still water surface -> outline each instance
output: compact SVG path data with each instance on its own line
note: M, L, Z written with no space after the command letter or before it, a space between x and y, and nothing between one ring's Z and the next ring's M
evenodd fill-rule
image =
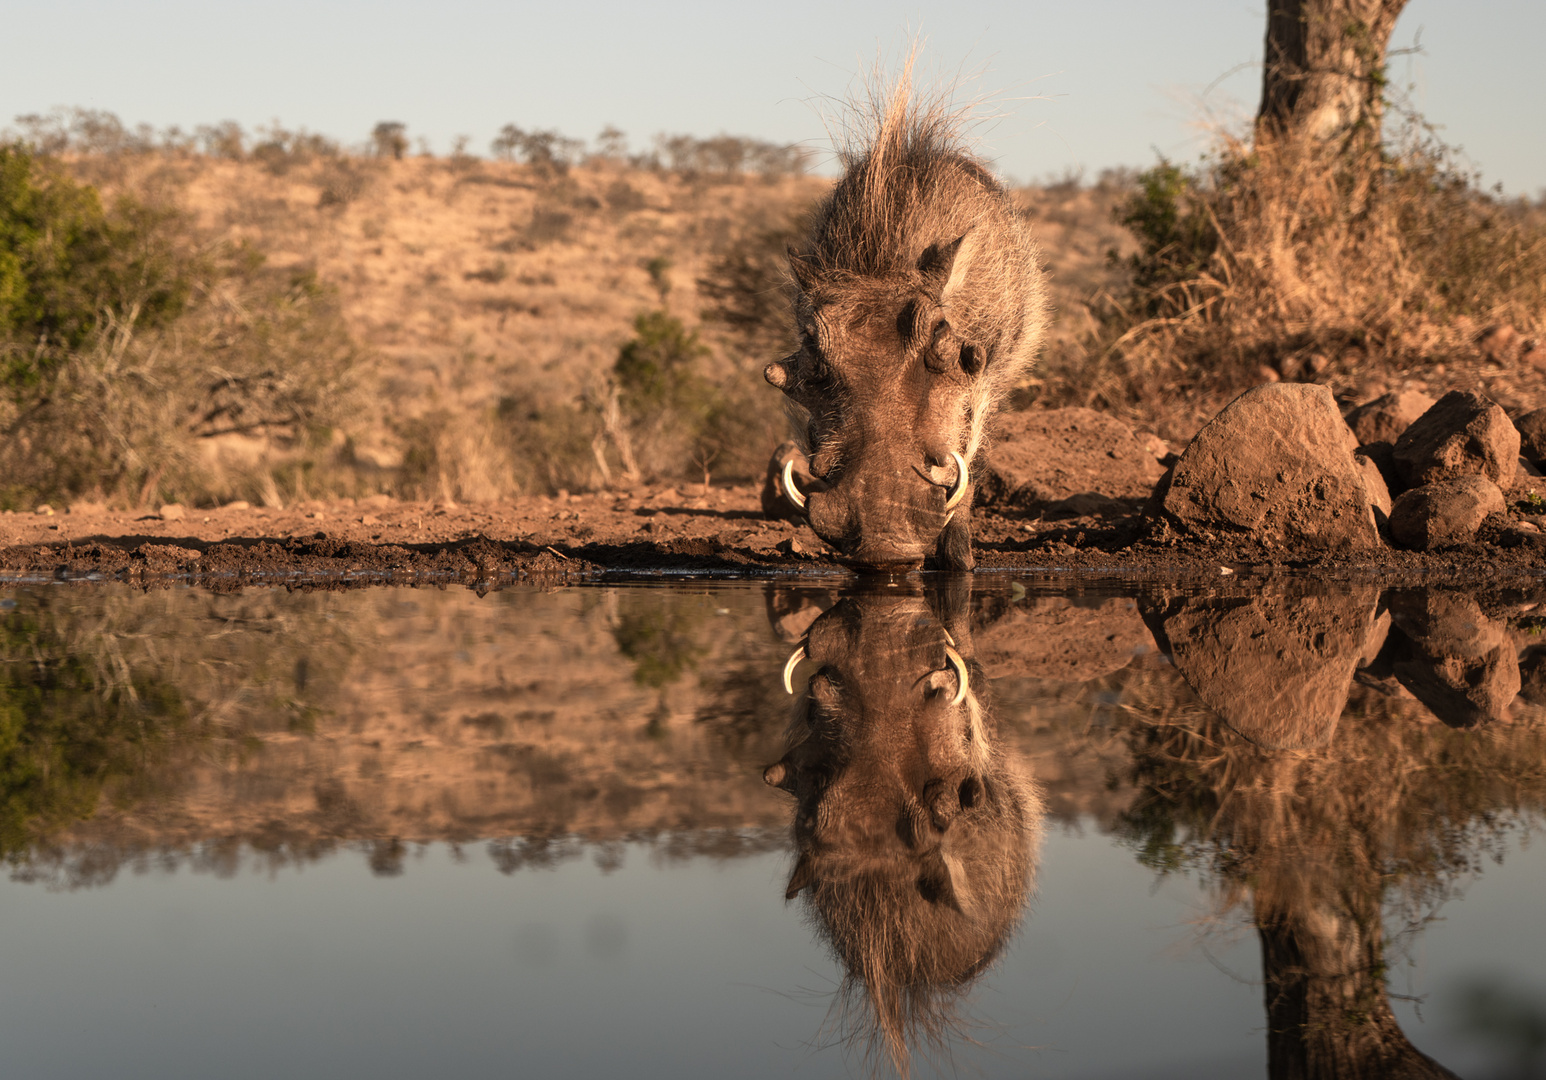
M845 1076L906 1059L918 1074L1057 1077L1330 1075L1425 1067L1421 1053L1465 1077L1539 1075L1546 1010L1546 865L1538 835L1546 798L1546 592L1485 595L1283 583L1213 591L979 576L975 582L854 589L784 584L318 592L26 588L0 593L0 842L9 870L0 887L0 1031L8 1076Z

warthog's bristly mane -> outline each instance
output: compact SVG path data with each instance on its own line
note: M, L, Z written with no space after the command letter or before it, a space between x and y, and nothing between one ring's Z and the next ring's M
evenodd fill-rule
M975 381L961 450L970 461L982 445L984 423L995 405L1022 379L1043 336L1047 315L1038 251L1009 194L986 164L971 151L966 133L973 119L973 105L955 105L950 91L915 92L910 56L893 82L872 77L863 95L847 105L839 155L845 172L820 207L807 241L797 253L809 291L840 296L862 278L897 291L939 292L924 269L927 250L961 241L956 270L964 275L949 304L951 322L964 339L984 346L988 360Z

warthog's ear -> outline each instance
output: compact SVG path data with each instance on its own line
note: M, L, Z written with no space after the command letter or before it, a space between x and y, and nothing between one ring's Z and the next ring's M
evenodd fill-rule
M925 279L926 286L942 306L949 305L952 296L963 283L976 248L976 238L971 230L950 242L931 244L919 257L917 268Z
M808 293L813 289L816 279L817 265L814 259L799 252L791 243L786 248L791 274L801 292Z
M802 853L799 858L787 885L785 895L786 901L794 899L798 893L815 882L815 874L813 862L810 856Z
M947 906L963 914L971 907L972 901L964 869L959 859L936 848L922 859L917 885L920 895L928 902Z

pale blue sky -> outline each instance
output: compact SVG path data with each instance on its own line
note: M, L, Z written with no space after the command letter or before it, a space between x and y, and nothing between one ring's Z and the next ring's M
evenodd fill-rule
M1258 96L1265 4L1248 0L1092 0L1088 2L826 3L790 0L775 4L520 3L305 0L218 2L183 0L0 0L0 125L17 115L69 104L112 110L126 121L189 127L231 118L249 128L273 120L358 142L379 119L400 120L442 152L462 133L479 152L507 121L590 139L607 123L616 124L640 147L656 132L733 133L827 147L817 105L842 93L880 48L895 55L909 25L927 35L926 61L949 70L986 68L983 87L1002 93L1002 117L984 133L984 149L1006 173L1021 179L1153 162L1156 151L1187 159L1206 145L1197 125L1207 110L1226 120L1249 114ZM1546 106L1537 53L1546 36L1546 4L1538 0L1410 0L1392 42L1409 45L1420 28L1425 55L1392 65L1397 84L1416 83L1416 101L1491 181L1528 195L1546 186Z

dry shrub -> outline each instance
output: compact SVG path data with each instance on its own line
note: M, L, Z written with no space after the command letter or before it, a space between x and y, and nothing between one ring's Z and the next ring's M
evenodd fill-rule
M9 257L0 268L0 429L1 502L13 506L86 495L136 504L167 498L206 502L236 493L258 495L269 460L236 477L219 468L205 449L212 439L240 437L266 442L282 465L311 455L331 442L331 429L352 409L349 373L356 357L334 295L306 271L272 269L249 247L207 240L174 207L149 205L126 195L104 210L93 188L75 183L59 167L12 146L0 149L0 224Z
M761 476L769 449L782 436L783 415L766 400L771 395L758 374L725 363L711 376L717 354L692 329L663 309L639 313L632 337L620 347L615 365L574 400L553 399L529 390L504 396L494 408L472 417L440 409L396 425L405 456L396 484L405 497L489 501L527 494L585 490L648 481L743 480Z
M366 191L378 170L369 161L338 156L323 158L312 179L319 190L318 208L344 208L359 198Z
M258 130L259 141L252 148L251 157L263 165L266 170L276 176L283 176L295 167L307 165L318 159L332 161L342 156L342 150L335 141L319 134L307 132L303 129L292 131L275 122L267 128Z
M548 401L531 394L517 394L502 398L496 407L473 416L441 410L399 424L398 433L406 451L397 479L398 490L406 497L426 499L443 498L466 502L490 502L525 494L547 494L590 489L610 481L611 475L599 466L603 436L598 415L583 404Z
M46 392L22 405L7 402L6 439L0 454L8 480L0 501L22 506L37 498L63 500L84 495L135 505L167 500L207 503L238 497L271 502L264 479L269 469L311 462L330 444L331 429L354 408L350 372L355 356L332 295L310 274L266 270L243 251L230 256L249 264L221 279L200 281L185 315L169 327L141 331L134 312L110 313L89 344L65 355ZM268 451L257 468L234 475L211 460L204 441L235 434L262 439Z
M1445 149L1413 127L1398 152L1387 147L1355 160L1313 141L1259 139L1254 148L1231 142L1194 170L1163 162L1139 176L1139 189L1120 211L1120 220L1135 234L1141 250L1127 262L1133 285L1127 295L1100 305L1097 328L1081 348L1052 356L1040 374L1039 398L1049 404L1084 404L1145 421L1172 413L1185 400L1199 422L1244 388L1267 379L1310 380L1357 388L1387 371L1477 356L1471 340L1477 326L1505 322L1528 337L1546 328L1546 215L1544 208L1482 192Z

